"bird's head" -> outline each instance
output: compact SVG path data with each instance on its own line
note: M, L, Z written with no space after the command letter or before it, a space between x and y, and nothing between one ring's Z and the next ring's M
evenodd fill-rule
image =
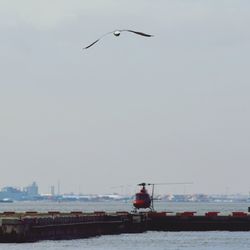
M120 33L122 33L118 30L117 30L112 33L116 36L120 36Z

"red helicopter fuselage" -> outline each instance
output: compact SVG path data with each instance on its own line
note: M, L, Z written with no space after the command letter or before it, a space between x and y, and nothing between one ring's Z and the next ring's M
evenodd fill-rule
M151 204L151 200L150 196L147 191L145 187L146 186L143 186L139 193L136 193L135 198L135 200L133 202L133 206L137 209L146 208L150 208Z

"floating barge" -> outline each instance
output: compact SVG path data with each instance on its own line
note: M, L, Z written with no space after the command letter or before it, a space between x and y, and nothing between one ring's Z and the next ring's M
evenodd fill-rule
M242 231L250 231L250 214L243 212L234 212L229 215L221 215L217 212L208 212L203 215L198 215L194 212L171 213L169 212L146 212L136 213L122 212L108 213L101 211L90 213L75 211L68 213L53 211L46 213L31 212L24 213L6 212L0 214L0 243L14 243L31 242L43 240L60 240L91 237L95 236L128 233L141 233L147 231L209 231L213 230Z
M173 215L172 213L163 212L161 213L148 213L148 229L156 231L250 231L250 214L243 212L233 212L229 215L219 215L219 212L208 212L203 215L196 215L196 212L185 212L177 213Z
M84 238L102 235L106 235L126 233L139 233L147 231L146 225L147 221L145 215L139 214L131 214L127 212L123 212L109 213L101 212L87 213L79 212L61 213L56 211L52 211L47 213L27 212L23 213L5 212L0 214L0 243L13 243L32 242L42 240L59 240L80 238Z

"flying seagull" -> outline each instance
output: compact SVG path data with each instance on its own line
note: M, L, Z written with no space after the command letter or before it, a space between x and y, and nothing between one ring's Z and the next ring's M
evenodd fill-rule
M110 32L107 33L103 35L99 38L89 45L83 48L83 49L87 49L91 47L103 38L103 37L107 35L112 34L117 37L120 36L121 32L125 32L124 31L128 32L132 32L132 33L146 37L152 37L153 35L148 34L141 32L132 30L128 30L125 29L121 30L117 30Z

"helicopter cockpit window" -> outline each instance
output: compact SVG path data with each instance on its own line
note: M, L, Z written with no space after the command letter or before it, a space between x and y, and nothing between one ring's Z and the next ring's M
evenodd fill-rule
M141 194L136 194L136 198L137 200L141 200L143 198Z
M148 197L143 194L136 194L136 199L139 200L144 200Z

